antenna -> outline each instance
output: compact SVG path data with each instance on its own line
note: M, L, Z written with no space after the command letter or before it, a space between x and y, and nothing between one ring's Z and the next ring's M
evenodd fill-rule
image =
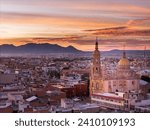
M147 62L146 57L146 45L144 48L144 69L148 68L147 67L146 60Z

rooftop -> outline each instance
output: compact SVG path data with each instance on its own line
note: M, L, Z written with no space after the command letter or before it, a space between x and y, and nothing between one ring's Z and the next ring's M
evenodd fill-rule
M35 96L33 96L27 99L25 100L29 102L30 102L37 99L37 97Z

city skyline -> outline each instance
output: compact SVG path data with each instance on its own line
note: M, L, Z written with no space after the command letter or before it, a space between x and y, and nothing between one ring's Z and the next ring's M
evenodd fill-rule
M102 1L94 0L93 1L87 0L80 1L66 0L54 0L42 0L44 1L36 0L21 0L23 1L15 0L1 0L0 17L1 24L0 25L1 30L0 33L0 44L13 44L17 46L32 42L37 43L44 43L57 44L61 46L67 46L71 45L81 50L94 50L94 45L95 37L98 37L100 41L100 50L122 49L124 44L126 44L126 49L133 50L143 50L145 45L149 51L150 47L150 16L149 18L150 11L149 7L150 5L150 1L146 0L135 0L131 1L127 0L126 1L120 0L115 1L111 0L100 0Z

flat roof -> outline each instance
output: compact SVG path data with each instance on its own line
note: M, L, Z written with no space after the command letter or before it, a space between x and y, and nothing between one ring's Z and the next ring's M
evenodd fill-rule
M29 102L30 102L38 98L35 96L33 96L27 99L25 100Z
M109 98L114 99L116 99L119 100L117 99L122 100L123 98L124 97L114 94L116 93L94 93L93 96L97 96Z
M150 99L146 99L148 100L143 100L140 102L136 103L137 106L149 106L150 104Z

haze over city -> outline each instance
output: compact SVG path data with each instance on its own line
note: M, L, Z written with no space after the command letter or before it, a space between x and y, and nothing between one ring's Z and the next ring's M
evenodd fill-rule
M5 44L12 44L16 46L22 45L28 43L43 43L58 44L65 47L71 45L81 50L88 51L94 49L94 45L95 37L98 37L100 42L100 50L122 49L124 44L126 44L126 49L133 50L143 50L145 45L150 50L150 7L150 0L108 0L75 0L41 0L0 0L0 29L0 45Z

